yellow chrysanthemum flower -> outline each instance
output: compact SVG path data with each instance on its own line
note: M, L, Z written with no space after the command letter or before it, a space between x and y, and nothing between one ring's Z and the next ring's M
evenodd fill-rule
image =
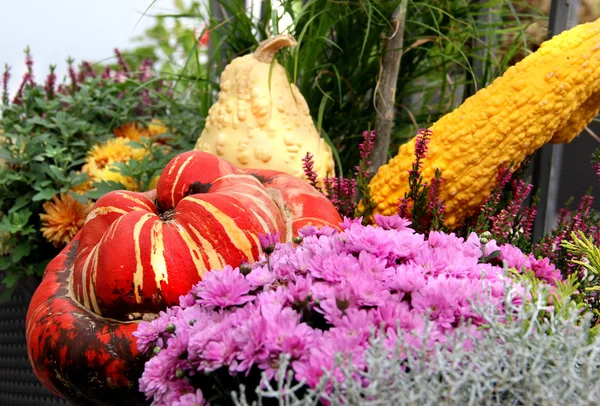
M113 138L103 144L94 146L88 153L85 164L82 169L83 172L87 173L90 180L73 188L73 191L77 193L84 193L92 188L93 182L109 181L113 181L121 183L129 190L136 190L137 186L135 182L132 178L123 176L118 172L111 171L111 166L117 162L126 162L133 159L140 161L145 157L148 152L143 148L134 148L128 144L130 140L125 138Z
M151 137L156 136L163 134L167 132L168 128L161 120L157 119L152 119L146 130L147 130L147 135Z
M40 229L44 237L56 247L60 247L69 243L81 228L85 222L86 217L93 204L82 204L68 194L62 194L53 197L52 201L48 201L42 205L45 212L40 215L43 227Z
M125 138L111 138L106 143L94 146L88 153L86 160L86 165L97 168L102 169L111 164L117 162L126 162L132 158L139 160L143 159L147 152L144 148L134 148L128 144L129 140Z

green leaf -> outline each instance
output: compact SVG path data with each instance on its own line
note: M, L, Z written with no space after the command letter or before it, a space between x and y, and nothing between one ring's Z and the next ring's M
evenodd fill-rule
M26 196L21 196L16 199L16 200L12 207L9 209L8 213L13 213L19 210L24 207L30 203L30 198Z
M18 282L20 276L19 273L14 272L10 272L2 279L2 283L8 288L11 289L15 287L17 282Z
M24 244L19 244L13 247L11 247L11 258L12 262L16 264L17 263L24 257L30 254L31 246L29 243L22 243Z
M32 201L36 201L49 200L53 197L58 194L58 190L50 188L48 189L43 189L37 193L32 197Z

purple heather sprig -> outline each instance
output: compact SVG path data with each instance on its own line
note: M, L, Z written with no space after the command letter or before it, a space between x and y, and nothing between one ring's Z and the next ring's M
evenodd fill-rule
M525 208L524 203L534 186L521 180L513 180L511 183L512 196L507 206L498 213L489 217L490 221L492 225L490 230L494 237L506 241L511 241L511 236L517 232L522 234L525 239L529 239L532 229L531 213L532 208Z
M10 79L10 68L7 63L6 65L5 63L5 69L3 73L2 82L2 103L6 105L7 104L9 103L8 83Z
M318 184L318 176L314 168L314 155L309 152L307 152L306 156L302 158L303 165L303 169L305 176L311 185L316 189L322 192L321 188Z
M90 63L87 61L83 61L81 71L84 73L85 77L96 77L97 75Z
M68 58L67 62L68 64L68 74L71 81L71 90L72 94L77 89L78 79L77 81L77 76L75 70L73 66L74 61L72 58Z
M33 60L30 53L29 46L25 50L25 63L27 67L27 70L24 74L22 80L14 97L12 102L15 104L22 104L22 99L24 90L26 86L34 86L35 84L33 77ZM7 88L8 77L7 75L5 79L6 83L5 85ZM8 71L8 68L5 72L5 75Z
M29 47L28 46L25 50L25 62L27 70L28 75L27 76L28 83L32 86L35 84L34 78L33 67L34 62L32 57L31 54Z
M359 151L360 161L359 165L355 167L355 174L357 178L361 178L368 179L370 176L368 169L372 163L369 159L373 148L376 135L374 130L370 131L364 131L362 135L363 141L359 145Z
M50 71L46 79L44 86L44 90L46 94L47 99L51 99L54 97L55 93L56 77L55 70L56 66L54 65L50 65Z
M431 184L428 195L428 209L431 216L431 231L438 231L442 229L444 220L444 214L446 206L439 196L440 186L443 181L440 170L436 168L434 179L432 179Z
M118 65L120 66L121 70L125 73L129 73L131 69L130 68L121 52L118 48L114 48L115 55L117 56Z
M521 172L512 173L509 168L504 167L499 170L497 178L497 183L490 195L482 205L477 216L473 220L471 229L478 233L489 231L495 239L502 243L524 244L529 247L534 222L537 212L536 205L537 197L533 197L531 203L526 203L534 186L521 179Z
M29 83L29 79L30 75L29 72L25 72L23 76L22 80L12 102L15 104L22 104L22 101L23 93L27 84Z
M554 263L563 271L563 275L567 276L575 272L583 273L583 268L570 260L579 258L573 258L571 254L561 249L563 241L568 241L572 233L581 231L593 240L596 244L600 244L600 220L593 209L593 203L594 199L590 194L582 197L579 205L576 210L571 210L567 208L561 208L558 212L558 224L549 235L545 236L541 241L534 245L534 250L535 255L549 258Z
M424 179L421 172L424 160L427 154L429 141L433 133L430 129L425 128L418 131L415 141L414 153L415 159L409 171L408 190L398 202L398 214L411 219L414 227L417 231L426 233L430 231L442 230L444 227L444 215L445 205L439 196L440 186L443 181L441 171L438 167L435 170L434 178L429 181Z
M592 156L592 166L593 168L596 172L596 174L600 182L600 149L597 149Z

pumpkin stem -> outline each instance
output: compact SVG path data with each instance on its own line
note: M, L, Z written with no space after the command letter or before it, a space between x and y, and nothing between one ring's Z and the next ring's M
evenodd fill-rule
M286 47L291 47L296 46L297 42L294 37L289 34L281 34L276 36L271 37L260 43L258 47L253 54L255 58L261 62L267 63L271 63L275 55L281 48Z
M163 222L167 222L173 219L175 210L174 209L171 209L164 211L158 215L160 216L160 217Z

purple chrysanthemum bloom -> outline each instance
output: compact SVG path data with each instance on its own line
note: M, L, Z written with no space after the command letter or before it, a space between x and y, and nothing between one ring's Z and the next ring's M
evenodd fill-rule
M266 234L260 234L258 237L259 242L264 252L268 255L272 253L275 249L276 245L279 241L280 236L280 232L274 232Z
M181 295L179 298L179 306L183 308L185 308L190 307L196 304L196 300L195 296L191 293L189 293L185 295Z
M172 336L169 340L167 348L161 351L147 362L143 374L139 381L140 386L140 390L146 394L147 399L153 398L153 404L158 405L169 405L182 394L187 392L191 392L193 389L188 381L177 377L177 371L180 370L184 372L190 370L190 365L187 360L181 358L182 354L186 351L187 343Z
M309 300L310 291L312 286L312 280L310 276L305 277L298 277L294 283L288 283L288 296L291 302L296 303L303 303Z
M362 227L352 226L350 229L346 230L340 235L347 249L351 252L360 253L358 252L365 251L383 258L387 257L392 250L395 244L394 239L395 235L390 231L370 226Z
M337 233L339 231L331 226L326 226L319 228L313 225L308 225L298 229L298 235L303 238L311 236L331 236Z
M402 292L411 293L419 290L426 284L425 271L422 266L414 264L401 264L396 267L394 272L390 277L387 284L390 289Z
M400 231L409 230L413 232L415 231L408 227L413 223L408 220L397 215L390 216L386 216L378 214L375 214L374 217L376 224L384 229L389 230L395 230Z
M248 294L251 288L251 284L244 277L237 268L235 269L228 265L220 271L214 270L205 274L204 278L198 285L198 303L211 307L220 307L239 306L254 299L254 296Z
M499 259L505 262L506 265L510 268L514 268L519 271L529 266L529 262L527 256L518 248L509 244L505 244L499 247L500 253Z
M186 295L180 298L180 307L175 307L153 323L141 324L137 335L143 348L148 349L154 341L160 349L146 366L141 389L157 404L183 404L204 399L184 377L202 373L210 380L210 373L224 367L233 375L247 374L254 370L263 371L269 379L276 379L281 354L289 356L296 379L305 380L308 387L315 388L326 369L333 379L324 390L332 390L335 381L343 385L346 379L360 379L367 366L364 358L372 333L390 350L389 357L404 357L411 347L430 351L435 345L454 345L451 335L456 327L464 321L472 324L474 330L486 321L471 308L472 302L489 303L502 311L507 293L514 304L527 300L522 287L512 280L495 261L480 263L482 256L488 257L500 250L500 259L510 266L525 271L533 271L537 277L551 282L560 274L547 259L536 259L509 245L498 247L495 241L472 234L466 240L453 234L432 231L428 236L402 230L408 222L398 217L377 219L378 227L361 225L360 220L347 220L342 224L344 231L306 227L301 231L302 242L279 244L277 233L261 236L260 243L264 251L255 263L245 266L244 273L229 266L222 270L211 272ZM343 363L352 363L357 372L349 377L334 362L339 354ZM432 328L424 338L426 325Z
M500 253L500 249L497 244L498 243L494 240L489 240L485 245L483 250L483 254L485 258L489 258L490 256L497 255Z
M344 216L343 221L340 223L340 227L345 230L351 228L351 226L356 225L362 225L363 217L355 218L349 218Z
M209 372L215 370L224 365L235 365L235 359L239 353L240 347L238 342L235 337L236 331L235 329L225 329L219 334L208 339L201 354L205 361L203 364L204 368L204 371Z
M273 272L271 272L267 266L262 266L260 267L256 267L246 276L246 280L250 283L252 289L263 287L268 288L276 279L276 278Z
M530 263L529 268L533 271L536 278L543 280L547 282L552 286L556 286L556 282L561 281L562 277L560 270L556 269L555 265L550 263L550 261L548 258L536 259L531 253L528 258Z
M140 352L144 352L154 347L159 339L164 335L168 336L168 333L166 333L167 327L177 312L177 310L169 308L159 313L159 317L149 322L144 321L139 324L137 331L133 332L133 336L137 338L137 347Z
M203 406L206 404L201 389L197 389L195 393L187 393L183 395L177 400L172 403L172 406Z
M390 294L389 289L385 288L378 278L373 273L361 271L351 274L348 278L348 286L358 306L370 307L383 305L389 298Z

